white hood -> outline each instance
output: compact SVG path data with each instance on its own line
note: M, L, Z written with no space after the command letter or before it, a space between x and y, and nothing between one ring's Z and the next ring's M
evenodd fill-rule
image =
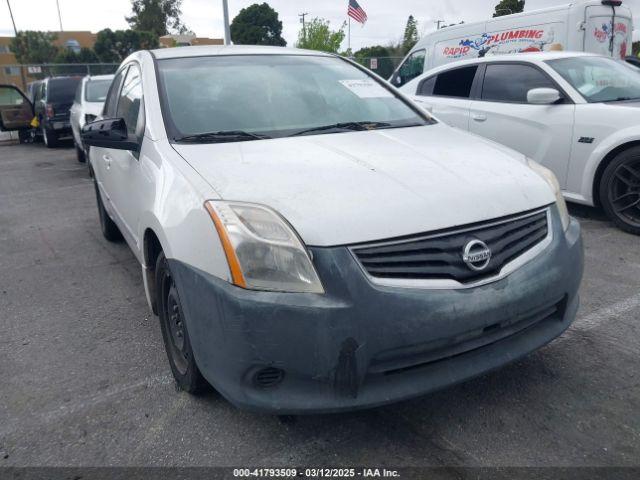
M554 195L547 183L525 165L523 156L476 137L440 124L424 127L306 136L268 140L217 144L174 145L175 149L193 166L223 199L259 203L275 209L293 225L308 246L330 246L372 241L447 228L509 215L553 203Z

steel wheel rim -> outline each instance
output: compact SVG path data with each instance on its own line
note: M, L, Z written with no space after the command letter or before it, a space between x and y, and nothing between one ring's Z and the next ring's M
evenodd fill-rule
M610 182L608 195L611 206L616 216L626 223L640 228L640 158L622 164L617 167Z
M184 319L178 298L176 286L171 277L168 274L165 278L166 301L164 307L165 324L169 349L173 362L176 368L181 375L186 374L188 367L188 353L186 349L187 344L186 339L186 333L184 325Z

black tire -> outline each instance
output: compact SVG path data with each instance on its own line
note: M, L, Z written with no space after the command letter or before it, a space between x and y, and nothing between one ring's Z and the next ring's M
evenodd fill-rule
M194 356L175 281L163 252L158 255L155 267L156 297L159 319L166 352L174 378L179 388L191 394L196 394L204 392L209 389L209 385L202 375L198 367Z
M640 235L640 147L633 147L618 154L609 164L604 171L599 186L599 198L605 212L611 221L619 228L629 233Z
M19 130L18 132L19 142L20 144L31 143L31 135L29 130Z
M86 161L86 156L84 150L76 143L74 138L74 145L76 152L77 161L80 163L85 163Z
M94 186L95 190L100 223L102 233L105 239L111 242L117 242L123 239L122 235L118 227L108 214L104 207L97 184L94 180Z
M43 140L46 147L49 148L56 148L59 144L57 133L53 130L45 128L43 125L42 130Z

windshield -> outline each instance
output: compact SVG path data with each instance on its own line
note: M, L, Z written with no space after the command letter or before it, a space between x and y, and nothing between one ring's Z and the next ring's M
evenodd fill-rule
M371 129L423 125L430 123L371 77L342 59L332 57L289 55L238 55L171 59L158 61L167 127L174 139L208 133L230 132L229 136L216 135L207 137L207 141L248 140L289 136L297 134L319 134L352 129Z
M93 80L87 81L86 85L85 100L88 102L104 102L106 98L108 91L112 81L111 78L107 80Z
M74 98L77 86L81 82L81 77L73 77L75 78L55 79L50 79L48 87L48 97L50 101L61 102L72 102Z
M631 100L640 99L640 74L637 70L625 63L608 58L598 57L575 57L548 61L547 63L554 69L567 81L590 103Z

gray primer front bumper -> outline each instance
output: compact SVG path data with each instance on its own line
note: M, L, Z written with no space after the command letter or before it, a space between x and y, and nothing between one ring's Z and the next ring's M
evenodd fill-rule
M573 219L567 232L563 232L556 209L552 208L553 242L545 251L505 278L481 287L457 290L431 290L376 286L369 281L346 247L313 248L314 262L326 291L326 295L261 292L244 290L175 260L170 260L170 266L176 279L196 360L204 376L221 394L238 407L280 414L321 413L372 407L418 396L468 379L504 365L544 345L562 333L574 319L579 304L577 293L583 270L583 252L579 224ZM258 388L253 381L254 373L267 365L285 370L284 382L273 388ZM522 328L531 314L542 312L553 304L559 311ZM492 326L514 322L519 326L505 327L496 335ZM463 343L472 332L481 332L481 338ZM438 352L448 352L445 358L438 357ZM465 348L455 350L462 342Z

